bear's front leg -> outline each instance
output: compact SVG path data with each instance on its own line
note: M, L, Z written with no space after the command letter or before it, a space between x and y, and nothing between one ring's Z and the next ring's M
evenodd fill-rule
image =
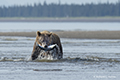
M40 53L41 49L37 46L36 46L34 51L33 51L31 56L32 60L33 60L37 59Z

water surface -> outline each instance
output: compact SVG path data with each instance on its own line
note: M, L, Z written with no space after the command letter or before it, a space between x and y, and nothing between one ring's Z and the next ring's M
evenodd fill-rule
M27 80L34 80L32 79L40 80L38 79L47 80L72 80L76 79L77 80L81 79L84 80L88 80L88 78L94 80L99 79L106 80L110 79L111 80L118 80L120 77L119 72L120 74L120 51L119 53L120 45L120 40L114 40L88 39L72 39L62 38L61 40L63 47L64 57L62 60L54 61L27 61L27 58L31 55L33 44L35 40L35 38L33 37L10 37L6 36L6 37L2 36L0 39L0 79L9 80L22 80L20 79Z
M0 22L0 32L13 32L28 31L26 32L31 31L35 31L35 32L39 30L41 31L46 30L52 31L56 30L54 31L59 30L66 30L64 31L68 30L72 30L70 31L77 30L85 30L83 31L89 30L93 30L91 31L98 30L120 30L120 23L114 22L116 23L105 22L107 23L92 22L62 22L64 23L60 22L30 22L32 23L28 22Z
M35 39L35 37L20 37L14 36L16 37L6 36L0 36L0 80L22 80L20 79L27 80L89 80L100 80L98 79L107 80L119 80L120 78L120 39L111 39L113 40L107 39L103 39L105 40L99 39L75 39L61 38L61 40L63 48L64 55L62 56L65 57L61 60L49 61L44 60L34 61L28 61L29 56L30 57ZM39 31L46 30L53 31L62 30L66 31L68 30L72 31L73 30L83 30L85 31L90 30L94 31L99 30L120 30L120 23L90 23L81 23L77 22L67 23L68 22L63 23L57 22L59 23L49 22L51 23L45 22L46 23L40 22L42 23L34 22L30 22L32 23L26 22L0 22L0 32L21 32L26 31L24 32L33 31L37 32L35 31L41 30Z

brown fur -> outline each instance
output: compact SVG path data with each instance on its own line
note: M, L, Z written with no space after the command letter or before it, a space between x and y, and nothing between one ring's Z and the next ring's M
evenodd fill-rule
M37 33L36 38L33 49L32 54L33 56L35 49L36 51L36 43L40 44L42 46L41 40L47 40L48 40L46 44L47 44L47 46L54 44L57 44L59 46L61 55L63 56L62 45L61 46L60 38L58 37L59 36L54 33L47 31L39 32L38 30L37 32L36 35ZM46 38L47 38L48 39L46 39ZM44 46L43 45L43 47L44 47Z

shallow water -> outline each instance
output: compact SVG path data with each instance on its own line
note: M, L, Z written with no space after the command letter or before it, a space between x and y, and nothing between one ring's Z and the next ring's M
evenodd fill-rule
M62 38L61 40L63 48L64 54L64 58L61 60L55 60L53 61L47 60L29 61L27 60L31 54L34 41L35 41L35 38L31 37L7 37L1 36L0 39L0 79L9 80L22 80L20 79L27 80L34 80L32 79L39 80L41 79L44 80L89 80L87 79L94 80L99 79L106 80L110 79L111 80L119 80L120 76L120 52L119 53L120 45L120 40L114 40L88 39L72 39Z
M68 30L72 31L77 30L81 30L86 31L87 29L87 31L91 30L89 31L104 30L113 30L111 31L116 30L120 30L120 23L114 22L115 23L107 22L102 23L98 22L62 22L64 23L60 22L0 22L0 32L23 32L21 31L25 32L23 31L28 32L35 31L35 32L39 30L41 31L46 30L53 31L62 30L66 31Z

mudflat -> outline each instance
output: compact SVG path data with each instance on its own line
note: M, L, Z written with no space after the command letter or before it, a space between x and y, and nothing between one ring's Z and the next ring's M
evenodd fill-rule
M120 31L54 31L55 34L56 32L57 36L58 34L60 38L70 38L85 39L120 39ZM0 36L16 36L31 37L35 37L36 36L36 32L0 32Z

